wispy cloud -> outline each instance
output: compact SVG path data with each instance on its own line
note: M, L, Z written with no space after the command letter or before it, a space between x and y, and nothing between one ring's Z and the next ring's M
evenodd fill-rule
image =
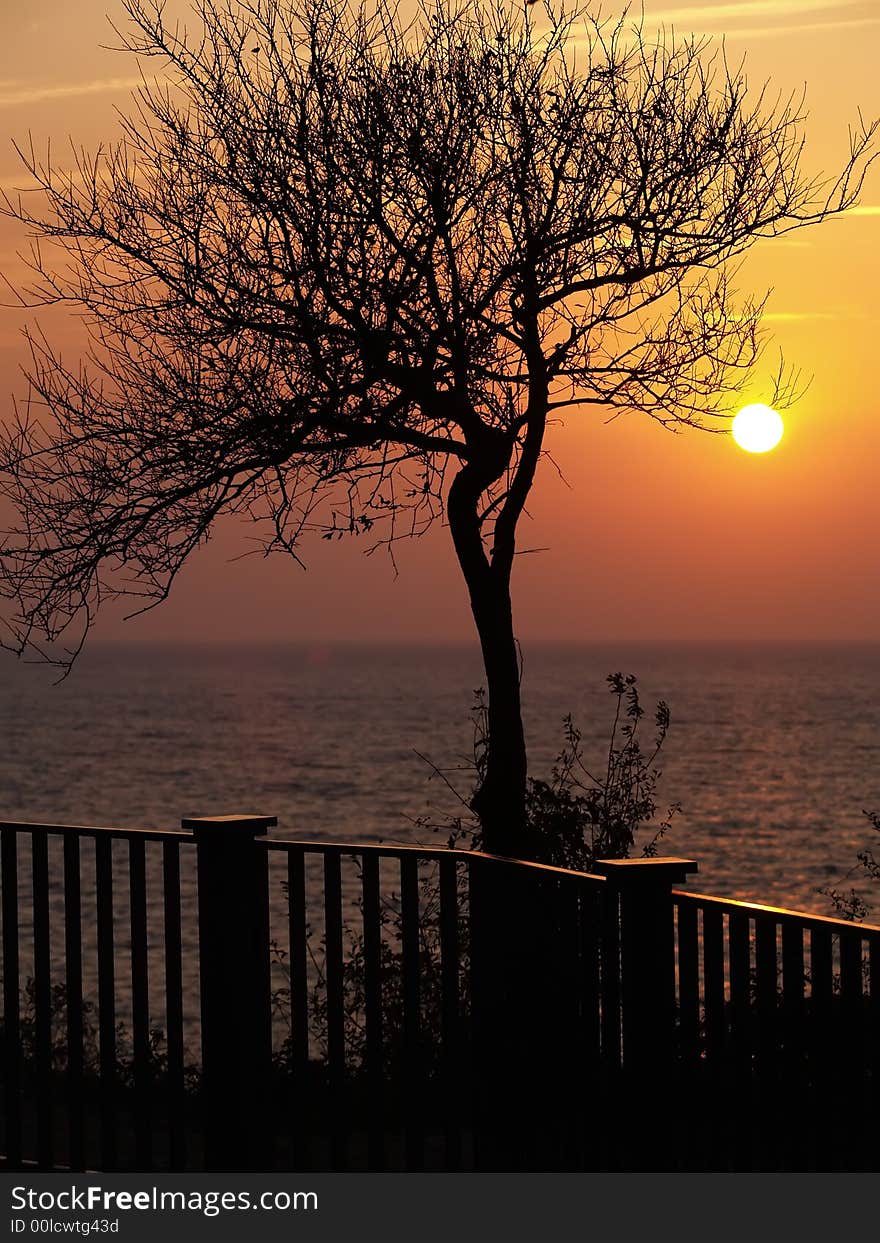
M673 27L679 33L723 34L729 39L750 39L880 25L880 15L867 0L722 0L717 4L706 3L670 8L646 9L644 16L646 27ZM740 25L759 21L760 25Z
M840 308L824 311L813 310L772 312L762 315L762 321L766 323L779 322L798 322L856 320L873 320L875 317L859 311Z
M0 82L0 107L12 107L52 100L88 95L129 90L142 84L141 77L120 77L53 85L37 83L15 82Z
M732 0L716 4L701 4L667 9L656 12L646 5L645 18L650 24L684 25L694 22L714 25L725 24L732 20L750 20L760 17L783 19L826 11L834 13L843 9L862 6L865 0Z
M880 24L880 15L844 20L833 19L826 21L751 28L730 29L725 32L727 39L754 39L805 33L819 33L856 28L873 27Z
M779 312L767 313L762 316L762 322L802 322L818 320L834 320L846 317L838 313L810 311L800 312Z
M848 210L844 215L852 217L880 217L880 206L874 205L859 205Z
M39 189L32 178L25 170L16 173L0 176L0 192L9 193L29 193Z
M794 236L794 230L792 233L775 236L760 237L754 240L753 246L763 248L771 245L776 251L783 248L796 249L805 249L813 247L813 241L806 236Z

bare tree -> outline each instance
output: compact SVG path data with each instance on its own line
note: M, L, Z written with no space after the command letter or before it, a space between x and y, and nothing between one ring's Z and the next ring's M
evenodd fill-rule
M389 0L352 7L340 0L196 0L197 33L167 25L160 0L126 0L125 50L156 61L157 79L146 75L119 144L76 157L64 172L26 148L21 154L43 195L6 202L6 210L32 229L34 284L19 295L29 305L66 301L82 313L92 340L88 358L71 370L42 336L31 332L30 392L0 440L0 489L20 515L0 548L0 584L12 605L7 646L71 662L102 599L128 593L148 607L165 598L179 569L223 512L244 514L263 525L265 549L298 553L302 535L365 531L388 545L445 517L467 586L484 658L489 701L489 755L475 803L488 850L528 854L523 831L526 760L510 588L518 525L545 448L546 425L561 412L639 411L669 426L709 426L726 411L760 354L762 298L737 298L730 279L737 258L756 242L820 220L853 205L872 155L875 126L859 126L840 172L826 180L802 174L802 100L749 94L745 76L703 41L648 38L639 24L601 24L582 12L515 7L502 0L426 0L408 24ZM60 243L67 264L51 264L49 242Z

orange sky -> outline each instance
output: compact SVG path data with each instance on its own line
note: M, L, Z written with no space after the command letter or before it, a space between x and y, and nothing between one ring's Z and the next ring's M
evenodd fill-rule
M742 453L728 436L666 432L643 417L627 416L605 425L599 413L573 417L551 433L550 446L567 476L567 487L545 466L530 500L531 520L522 523L520 546L549 549L520 559L514 581L516 617L522 638L880 638L880 577L877 572L878 352L880 265L880 169L874 169L856 213L754 249L738 282L742 289L775 289L768 309L773 338L763 374L742 401L761 400L777 346L814 378L806 397L787 415L787 433L780 448L762 458ZM382 554L364 559L357 543L314 543L304 548L308 573L282 559L228 562L241 548L239 533L228 529L193 561L170 600L149 617L126 625L107 617L97 629L104 636L187 638L470 638L472 625L446 530L398 549L399 578ZM676 30L725 34L731 59L745 52L750 80L758 84L769 76L784 92L808 84L807 168L832 170L846 153L848 122L880 114L880 13L875 0L707 0L703 3L645 0L646 18L674 23ZM114 40L104 15L113 9L109 0L33 0L4 13L0 46L0 180L5 187L23 185L10 139L52 140L60 157L68 134L88 147L114 135L114 107L124 107L137 70L130 58L100 48ZM21 312L0 311L0 411L22 387L19 375ZM19 237L8 223L0 221L0 265L14 280ZM59 323L57 316L40 315L46 327Z

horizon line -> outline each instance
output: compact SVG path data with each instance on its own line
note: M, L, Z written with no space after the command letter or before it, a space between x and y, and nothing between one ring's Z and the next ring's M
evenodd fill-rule
M235 645L262 646L387 646L480 646L477 637L417 637L385 638L376 636L360 637L266 637L250 638L243 636L213 637L158 637L101 636L88 641L85 648L101 645L133 646L138 645L224 646ZM518 641L523 644L609 644L632 643L706 644L865 644L880 645L879 636L608 636L525 636Z

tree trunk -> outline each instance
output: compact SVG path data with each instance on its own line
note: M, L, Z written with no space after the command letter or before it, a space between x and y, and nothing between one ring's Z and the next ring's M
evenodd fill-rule
M447 511L455 548L469 590L471 607L480 640L486 677L489 734L485 774L471 804L481 823L483 850L493 853L527 858L525 811L527 763L521 708L518 652L513 631L509 568L491 564L482 545L477 506L481 491L497 477L496 468L468 463L459 471L450 488Z
M521 708L519 658L513 630L509 584L509 580L492 584L490 590L471 595L471 604L480 639L487 684L489 735L485 775L470 804L482 823L483 849L489 852L520 857L527 857L525 806L527 759Z

